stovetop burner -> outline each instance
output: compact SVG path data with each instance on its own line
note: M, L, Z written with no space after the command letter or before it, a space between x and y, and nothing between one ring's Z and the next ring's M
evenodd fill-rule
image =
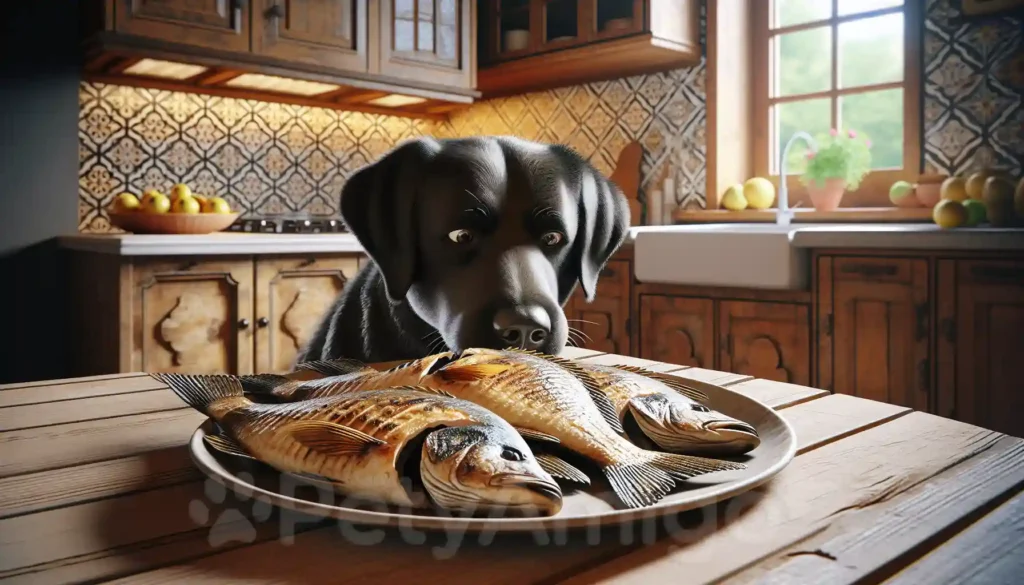
M274 234L325 233L348 233L341 218L321 216L289 215L281 215L279 216L259 216L241 217L226 230L232 232Z

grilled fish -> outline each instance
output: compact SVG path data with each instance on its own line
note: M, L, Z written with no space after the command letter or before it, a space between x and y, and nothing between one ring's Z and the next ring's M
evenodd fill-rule
M662 449L676 453L714 455L736 455L749 452L760 444L759 436L753 426L713 410L702 404L709 397L699 388L700 382L689 382L676 377L630 366L611 366L576 362L575 366L587 373L597 383L597 387L611 400L619 420L624 426L630 414L645 436Z
M309 477L329 484L346 495L411 507L435 506L454 511L518 510L526 514L553 515L561 509L562 495L558 484L540 466L525 440L505 421L481 406L423 388L407 387L341 395L282 404L258 404L245 397L238 377L219 375L150 374L170 387L184 402L215 420L226 435L209 437L208 445L223 452L250 457L282 471ZM421 483L426 494L410 485L409 476Z
M401 377L402 367L387 371L389 383L424 385L481 405L511 423L524 438L556 443L590 460L600 467L619 499L628 507L635 508L657 503L680 481L706 473L744 468L743 464L678 454L657 452L641 449L626 439L613 404L586 372L575 367L574 361L517 350L498 350L473 348L456 354L450 352L436 356L426 369L411 366L404 369L408 378ZM336 385L340 392L356 392L355 386L371 387L374 374L361 377L361 384ZM323 383L325 388L329 378L304 384Z

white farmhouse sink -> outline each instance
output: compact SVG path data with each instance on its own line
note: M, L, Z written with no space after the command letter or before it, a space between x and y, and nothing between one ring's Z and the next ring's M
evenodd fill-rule
M784 290L807 289L810 275L809 250L792 246L792 233L799 229L809 227L807 224L782 226L774 224L710 224L669 226L636 232L634 242L635 274L639 282L705 286L716 286Z

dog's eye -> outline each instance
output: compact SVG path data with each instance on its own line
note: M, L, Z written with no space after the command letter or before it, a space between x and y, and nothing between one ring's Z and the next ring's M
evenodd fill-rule
M548 232L542 235L541 239L542 243L546 246L556 246L563 242L564 237L562 233L555 231L551 231L553 232Z
M466 244L474 240L474 235L470 230L464 229L458 229L450 232L448 234L449 239L454 242L460 244Z

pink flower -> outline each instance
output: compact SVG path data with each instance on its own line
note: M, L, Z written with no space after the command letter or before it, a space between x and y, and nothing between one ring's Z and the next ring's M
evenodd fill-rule
M853 130L849 130L848 134L850 139L855 138L856 138L857 135L855 131Z
M830 131L830 136L835 137L838 135L838 130L834 128L833 127Z
M807 159L807 160L811 160L815 157L815 153L813 152L809 152L805 155Z
M870 140L866 140L866 145L869 150L872 146L872 142Z

